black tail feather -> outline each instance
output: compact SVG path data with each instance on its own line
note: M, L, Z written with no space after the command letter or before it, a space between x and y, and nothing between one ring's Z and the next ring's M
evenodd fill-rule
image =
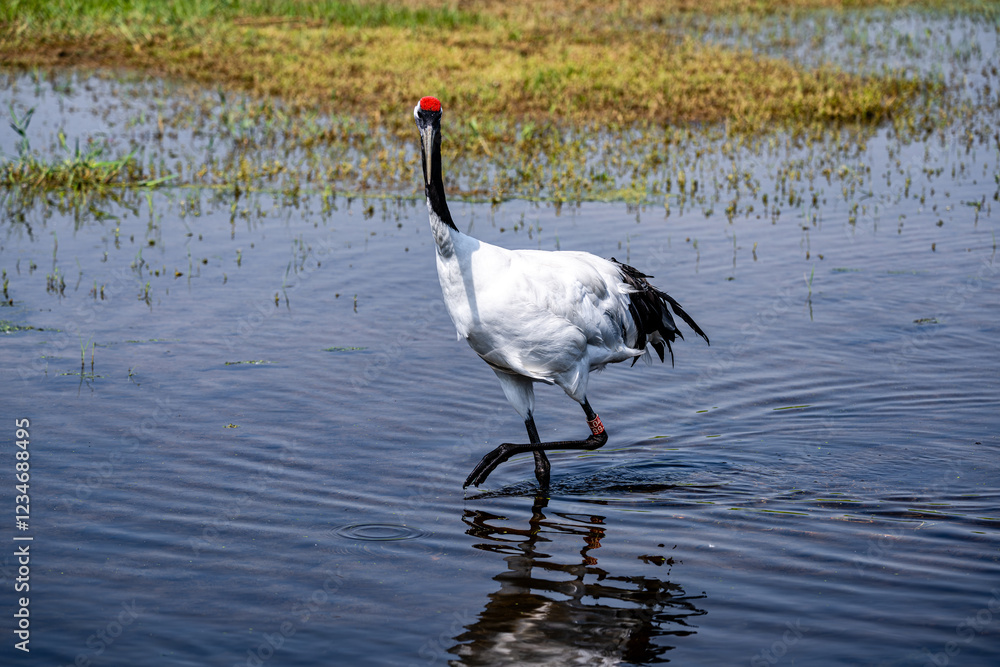
M613 258L610 260L617 265L623 279L633 291L629 301L629 310L638 331L634 348L645 350L649 334L658 333L663 341L649 341L663 363L665 359L664 344L671 357L672 367L674 363L674 356L671 344L677 338L684 338L682 333L675 324L671 311L682 319L694 331L709 343L709 338L677 301L648 282L649 276L628 265L622 263ZM633 366L639 357L634 357Z
M677 315L691 327L693 331L706 340L706 343L710 344L709 338L688 313L686 313L677 301L668 295L661 292L662 295L671 306L675 314ZM679 331L677 335L681 335Z

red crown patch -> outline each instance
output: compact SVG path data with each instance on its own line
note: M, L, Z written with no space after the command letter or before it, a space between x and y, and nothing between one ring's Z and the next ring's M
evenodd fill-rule
M427 111L438 112L441 110L441 104L439 100L433 97L427 96L420 99L419 105L421 110Z

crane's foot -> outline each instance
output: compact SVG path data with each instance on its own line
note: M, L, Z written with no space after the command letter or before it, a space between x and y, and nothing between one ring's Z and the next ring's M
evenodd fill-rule
M600 432L593 434L585 440L575 441L562 441L546 443L525 443L521 444L505 443L485 455L470 474L463 485L463 489L469 486L480 486L498 466L518 454L530 452L544 453L549 450L576 449L581 450L595 450L606 444L608 437L602 426ZM541 466L536 456L536 477L542 486L547 488L550 468L547 459Z
M547 457L543 450L534 450L535 468L535 474L541 489L543 491L548 489L550 478L550 474L551 466Z

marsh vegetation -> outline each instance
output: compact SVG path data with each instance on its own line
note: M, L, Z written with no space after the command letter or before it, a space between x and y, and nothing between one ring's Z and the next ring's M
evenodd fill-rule
M690 3L401 3L264 0L249 3L9 2L0 12L0 54L9 67L30 69L38 86L67 66L170 79L173 90L153 107L140 110L128 124L144 129L113 153L95 138L59 135L62 146L44 163L24 153L4 165L3 184L31 189L157 183L297 192L411 194L415 163L408 113L415 99L430 92L444 99L452 119L446 150L457 185L468 196L495 201L526 197L568 202L592 199L659 200L688 193L702 158L732 163L736 150L773 151L775 142L804 142L831 158L815 170L836 175L846 152L886 124L905 143L975 115L974 107L996 104L995 71L974 72L988 80L978 101L963 95L966 63L979 43L968 32L996 23L996 5L892 2L857 10L841 3L803 1L791 4L711 2L694 11ZM155 147L180 132L193 138L180 162L156 154ZM10 110L20 126L31 108ZM980 136L984 128L969 126L962 134Z

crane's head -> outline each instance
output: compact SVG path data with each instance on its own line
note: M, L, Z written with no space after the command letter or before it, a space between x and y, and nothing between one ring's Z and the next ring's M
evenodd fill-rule
M440 132L441 104L439 100L433 97L424 96L414 108L414 118L420 134L423 159L423 167L425 184L429 183L432 176L432 158L435 152L440 152Z
M436 98L429 96L422 97L414 109L414 115L419 126L420 122L420 115L429 116L433 115L439 118L441 113L442 106L440 101Z

